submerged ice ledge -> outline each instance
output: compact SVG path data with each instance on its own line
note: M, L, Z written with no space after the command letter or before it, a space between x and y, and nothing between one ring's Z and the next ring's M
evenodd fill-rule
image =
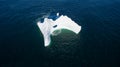
M52 16L52 15L46 18L45 17L42 23L41 21L37 22L37 24L38 26L43 35L44 39L44 44L45 48L47 45L48 47L51 41L50 35L53 34L54 31L56 30L63 29L67 29L74 32L74 33L78 34L80 32L81 28L81 26L80 26L72 20L67 16L65 15L66 16L62 15L60 17L58 12L56 15L57 16Z

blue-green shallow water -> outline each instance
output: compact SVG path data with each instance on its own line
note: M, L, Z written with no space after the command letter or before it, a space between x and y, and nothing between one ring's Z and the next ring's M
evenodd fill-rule
M120 2L119 0L0 0L0 67L119 67L120 57L119 59L120 53L120 4L119 6ZM80 25L82 26L82 29L79 35L75 35L75 34L69 31L63 31L63 33L55 37L52 37L52 43L49 47L45 48L43 42L43 38L41 33L39 29L36 24L38 18L42 17L42 16L50 13L53 12L60 12L60 14L67 15Z

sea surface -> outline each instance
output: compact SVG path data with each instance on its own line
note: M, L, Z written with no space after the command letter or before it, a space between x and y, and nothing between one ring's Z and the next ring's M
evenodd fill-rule
M0 0L0 67L120 67L120 15L120 0ZM44 43L42 34L40 30L37 25L37 21L39 21L41 17L49 15L49 14L53 12L56 13L58 12L63 15L67 15L69 17L82 27L82 28L81 32L77 35L74 33L68 30L63 30L61 31L63 32L56 36L51 36L52 40L51 45L48 47L44 47Z

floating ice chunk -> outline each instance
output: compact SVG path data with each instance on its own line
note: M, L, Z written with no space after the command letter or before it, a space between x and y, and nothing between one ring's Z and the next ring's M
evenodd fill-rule
M44 44L45 46L49 46L49 45L51 41L50 35L56 30L63 29L67 29L74 32L74 33L78 34L80 32L81 28L81 26L80 26L69 18L69 17L62 15L60 17L58 12L56 16L57 18L58 19L54 20L51 18L44 18L44 20L42 24L40 20L37 24L41 31L43 35L44 39Z
M59 16L59 13L57 13L57 16Z

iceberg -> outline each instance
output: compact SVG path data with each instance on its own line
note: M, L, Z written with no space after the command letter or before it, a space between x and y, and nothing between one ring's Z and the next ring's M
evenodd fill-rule
M44 44L45 48L47 45L48 47L51 41L50 35L54 33L53 32L57 30L66 29L72 31L77 34L81 31L81 26L80 26L72 20L72 19L65 15L59 15L59 13L55 14L57 15L51 15L48 17L44 18L43 22L39 21L37 23L38 26L43 35L44 39Z

